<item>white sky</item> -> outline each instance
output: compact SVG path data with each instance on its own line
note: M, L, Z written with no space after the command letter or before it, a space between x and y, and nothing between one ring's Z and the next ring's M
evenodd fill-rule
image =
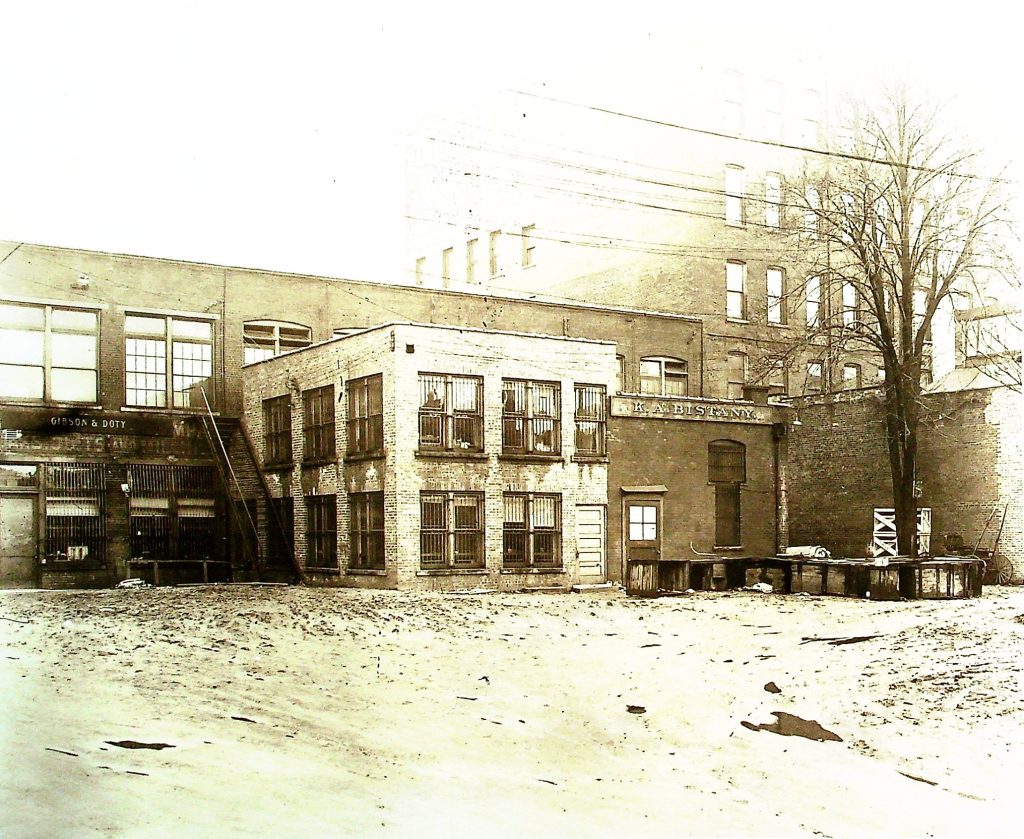
M645 54L680 55L718 43L738 45L770 65L775 50L823 49L847 67L909 69L910 76L929 81L940 95L958 96L979 142L1017 151L1020 65L1016 22L986 3L930 5L925 20L890 3L858 2L852 21L818 3L724 3L722 11L696 14L682 4L634 2L625 5L525 1L506 4L440 2L415 4L263 3L24 2L7 4L0 13L0 166L0 239L372 279L396 279L403 248L403 190L398 133L429 113L467 105L498 89L544 81L552 91L592 89L590 101L600 105L602 84L665 85L666 96L680 96L668 79L652 79L638 72Z

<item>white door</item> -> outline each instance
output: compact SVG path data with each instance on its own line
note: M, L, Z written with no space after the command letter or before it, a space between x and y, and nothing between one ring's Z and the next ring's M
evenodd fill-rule
M577 553L580 577L606 579L606 530L605 525L606 511L603 505L582 505L577 507L576 523L577 537Z

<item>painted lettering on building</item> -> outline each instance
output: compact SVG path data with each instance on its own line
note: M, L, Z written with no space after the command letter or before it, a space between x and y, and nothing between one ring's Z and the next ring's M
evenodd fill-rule
M611 415L615 417L656 418L703 421L738 422L761 424L769 424L780 421L778 408L774 406L748 405L687 398L681 398L616 396L611 399Z

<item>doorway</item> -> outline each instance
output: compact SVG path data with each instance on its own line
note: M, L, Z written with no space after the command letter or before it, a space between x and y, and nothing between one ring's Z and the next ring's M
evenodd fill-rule
M606 576L606 508L602 505L578 505L576 513L576 544L580 578L596 579L604 583Z
M0 588L33 588L37 586L36 565L38 543L36 519L36 496L32 494L0 494Z

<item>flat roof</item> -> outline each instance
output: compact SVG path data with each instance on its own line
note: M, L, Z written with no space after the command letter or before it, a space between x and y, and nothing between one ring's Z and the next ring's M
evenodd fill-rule
M60 252L71 252L133 260L143 260L168 264L187 265L315 281L327 283L340 282L384 288L395 288L439 295L488 299L514 300L544 305L601 311L613 313L650 316L702 324L702 318L693 315L591 303L580 299L503 289L477 292L429 287L405 282L375 281L290 272L282 270L227 265L197 261L93 250L36 243L2 240L9 244Z

